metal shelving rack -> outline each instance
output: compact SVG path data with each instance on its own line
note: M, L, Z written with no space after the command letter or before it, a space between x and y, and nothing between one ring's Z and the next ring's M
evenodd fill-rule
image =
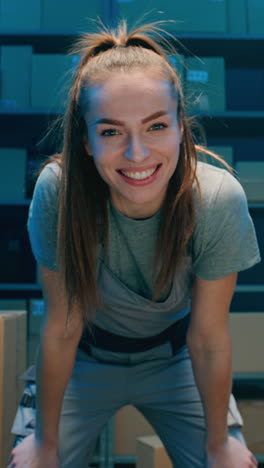
M260 35L202 34L185 34L181 33L176 35L183 45L183 49L179 44L179 52L184 54L188 50L199 56L225 56L227 67L239 68L242 63L244 67L263 67L262 61L264 42L264 35ZM43 136L47 125L60 113L43 109L11 109L0 107L1 145L8 147L12 144L12 138L14 134L14 128L19 127L23 121L25 131L19 133L17 137L17 144L27 146L31 141L32 134ZM198 115L198 119L203 123L207 131L217 136L224 136L229 137L241 135L245 130L253 136L263 136L264 110L258 112L242 111L229 111L212 115L204 114ZM75 31L23 31L19 32L10 30L6 31L0 30L0 44L5 45L32 45L35 52L56 53L65 53L79 34ZM100 434L98 454L92 460L100 468L114 468L114 464L127 463L135 463L135 455L119 456L114 456L114 418L111 419ZM42 297L40 286L34 283L26 284L2 283L0 287L0 299L19 298L29 299ZM264 295L264 277L263 284L254 285L248 284L237 284L236 293L254 293ZM103 0L105 9L105 22L114 22L115 0ZM248 208L264 210L264 202L262 203L250 203ZM29 206L30 200L22 200L14 203L18 206ZM250 376L244 374L235 376L235 378L246 379ZM259 461L264 462L264 456L258 456ZM254 377L263 379L263 374ZM15 205L11 201L9 205Z

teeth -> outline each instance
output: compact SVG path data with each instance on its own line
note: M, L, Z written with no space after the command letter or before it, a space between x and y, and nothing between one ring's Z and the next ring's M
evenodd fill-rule
M141 180L146 178L152 175L156 170L156 168L154 168L152 169L140 172L126 172L121 170L122 174L123 174L127 177L134 179Z

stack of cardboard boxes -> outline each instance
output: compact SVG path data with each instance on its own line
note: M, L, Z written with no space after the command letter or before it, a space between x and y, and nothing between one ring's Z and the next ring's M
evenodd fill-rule
M0 455L0 468L6 468L12 447L13 437L11 433L11 429L18 405L22 394L23 384L20 378L26 368L26 344L27 322L27 314L25 301L0 301Z
M191 0L179 1L163 0L162 7L159 0L146 0L143 8L141 0L114 0L112 9L120 17L128 18L130 25L143 19L143 15L147 13L147 20L155 20L159 19L174 20L168 27L172 32L217 33L239 33L262 34L264 30L264 16L262 0L198 0ZM86 31L94 23L90 22L100 16L105 22L109 19L111 13L110 9L103 0L95 2L87 2L87 0L56 0L23 0L1 0L1 9L0 28L5 29L36 32L40 30L47 31Z
M191 0L179 1L163 0L162 5L159 0L147 0L142 8L142 0L116 0L117 6L117 13L119 17L127 18L132 25L147 13L147 20L174 20L165 27L176 34L181 32L188 33L207 33L262 34L264 31L264 17L263 2L259 0Z
M86 31L91 25L89 19L95 19L97 16L104 17L103 0L99 0L95 2L87 2L87 0L56 0L56 3L52 0L22 0L1 0L1 11L0 28L19 31L31 31L35 33L42 31L51 31L56 32L61 31L65 32Z
M234 313L230 314L230 328L233 344L233 373L241 378L251 379L255 379L255 385L263 389L264 365L263 357L264 353L263 328L264 328L264 312L255 313L251 312L244 312L242 313ZM238 399L238 406L244 421L243 433L250 449L255 455L264 456L264 433L263 429L264 413L264 398L254 400L249 391L246 399Z

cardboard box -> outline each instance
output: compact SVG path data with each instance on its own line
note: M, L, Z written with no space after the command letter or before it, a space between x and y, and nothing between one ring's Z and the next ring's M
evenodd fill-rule
M115 439L114 451L115 455L136 455L136 439L139 437L149 435L155 435L155 432L151 425L149 424L143 416L137 409L130 405L122 408L116 413L114 422L115 432L114 441Z
M12 201L12 202L25 199L25 183L26 167L27 155L26 150L22 149L0 148L0 201Z
M248 20L248 32L251 34L263 34L264 32L264 7L263 0L247 0Z
M227 28L228 32L235 34L247 34L247 0L227 0Z
M182 89L184 89L185 73L185 58L183 55L179 54L178 55L174 54L169 56L169 60L171 64L175 69L180 79Z
M2 46L0 50L1 58L1 96L0 107L3 107L7 109L26 108L30 107L31 72L32 62L32 46Z
M1 8L0 25L1 29L20 30L37 30L40 28L41 8L41 0L1 0Z
M13 421L22 392L22 383L20 379L21 374L25 371L26 367L26 311L13 311L9 310L0 312L0 451L1 455L0 462L0 468L6 468L12 447L13 437L11 433L11 429Z
M14 311L12 310L19 311L26 311L27 309L27 301L25 300L17 299L11 300L7 300L3 299L5 300L0 300L0 311Z
M76 1L68 0L44 0L43 3L42 9L41 28L48 30L52 30L56 31L60 30L77 31L83 31L85 32L91 30L91 19L94 20L98 17L104 18L104 10L103 8L104 4L102 0L98 0L95 2L89 2L86 0L74 0Z
M264 455L264 399L262 400L238 400L238 407L242 415L244 423L243 429L243 434L247 443L249 449L256 455Z
M216 32L221 33L226 32L226 0L187 0L174 2L170 0L163 0L162 3L158 0L148 0L143 3L141 0L117 0L117 13L119 18L128 18L129 26L133 26L136 22L140 23L161 20L175 20L175 23L168 23L168 25L164 25L164 29L175 32L190 32L211 33ZM148 15L144 18L144 14Z
M18 314L17 329L17 339L16 348L21 355L17 355L17 368L16 372L18 377L16 384L17 388L17 404L19 404L23 390L24 384L20 378L23 374L27 366L26 361L26 339L28 319L27 310L27 300L0 300L0 317L3 312L5 314L10 312L12 314Z
M76 55L70 56L63 54L33 54L32 63L32 78L31 101L33 108L45 108L56 111L64 109L72 75L72 71L74 71L77 61Z
M247 196L248 201L253 202L264 202L264 161L245 161L236 163L236 168L240 182L244 189Z
M173 468L172 462L169 458L167 453L161 441L158 436L154 435L150 436L141 437L137 439L136 458L136 468Z
M264 312L255 313L251 312L245 312L241 313L230 313L230 328L233 345L233 373L264 373L264 342L263 338L264 322Z
M215 146L211 147L211 146L206 149L215 153L223 159L232 167L233 165L233 150L231 146ZM206 162L220 168L225 168L223 164L221 164L218 160L213 158L212 156L204 154L205 153L200 153L199 156L199 160Z
M187 107L188 111L193 112L200 112L209 113L225 111L226 107L225 76L225 63L223 57L204 57L199 59L191 57L186 59L186 84L185 89L186 93Z

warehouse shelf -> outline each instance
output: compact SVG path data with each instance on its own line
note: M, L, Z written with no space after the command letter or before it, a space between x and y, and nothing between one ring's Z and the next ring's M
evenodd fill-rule
M22 131L17 133L16 145L27 146L32 142L32 135L37 135L42 137L47 133L47 129L61 116L61 111L57 109L33 108L14 109L14 108L4 109L0 107L0 124L2 130L0 136L1 146L9 146L14 144L14 138L12 138L14 125ZM243 133L249 137L259 136L263 138L264 118L264 111L235 111L229 110L224 112L198 113L194 114L195 119L204 127L208 134L214 137L220 136L223 137L241 136Z
M251 136L263 136L264 111L236 111L228 110L221 112L201 113L195 113L196 119L201 121L207 132L212 136L233 137L239 135L240 137L243 132Z
M172 35L180 41L180 44L175 43L179 51L188 55L209 56L225 56L227 63L236 66L263 66L263 53L264 35L251 35L247 34L243 35L225 33L223 34L216 34L210 33L206 34L192 33L178 33L175 31ZM2 45L32 45L34 52L57 53L65 53L71 47L74 42L83 31L68 31L24 30L0 30L0 41ZM247 51L245 55L245 47Z
M263 132L264 124L264 116L263 93L254 85L256 74L258 78L264 67L263 61L264 35L210 34L179 33L174 32L174 36L179 41L174 44L179 52L187 56L210 57L224 57L226 70L226 82L227 96L226 105L229 110L225 112L204 113L194 114L200 124L205 128L208 138L214 140L212 144L235 146L234 157L244 160L248 152L248 147L252 145L252 154L261 157L264 140ZM29 158L38 157L38 151L42 154L49 154L42 142L55 121L62 115L60 110L54 108L44 109L35 108L21 109L13 107L11 102L5 107L0 105L0 147L26 147L29 151ZM76 31L16 30L0 30L0 45L31 45L34 54L64 54L68 52L81 32ZM263 313L264 295L264 284L237 284L235 292L232 313L241 312L241 304L244 310ZM113 441L114 420L112 419L101 435L101 451L94 459L100 468L111 468L123 463L136 463L136 458L132 455L114 456ZM27 283L0 283L0 299L24 299L29 300L42 298L41 285L31 282ZM0 201L2 212L7 211L14 220L19 212L23 212L22 222L26 232L26 216L31 199L13 201ZM264 378L263 374L235 374L233 380L235 386L242 381L256 380L260 381ZM249 202L249 207L261 221L264 202L256 203ZM240 96L244 96L243 84L249 91L250 97L248 101L240 100ZM242 104L246 102L245 109L238 111L233 93ZM258 461L264 461L264 455L258 455ZM252 278L245 278L245 283L250 282ZM28 276L28 282L35 279ZM111 5L113 0L104 2ZM25 196L29 197L30 193L26 192ZM252 91L254 95L251 100ZM249 141L245 142L246 137Z
M0 283L0 298L11 298L15 297L24 298L37 298L42 296L42 290L40 285L35 283ZM235 293L264 293L264 284L258 285L253 284L249 285L238 284L235 289ZM243 312L243 311L232 310L232 313ZM263 313L264 311L255 311L259 313Z
M12 207L21 206L29 206L31 202L31 199L20 199L16 200L12 200L8 201L4 200L0 201L0 206L14 206ZM253 202L255 203L249 202L248 205L249 209L264 209L264 202Z
M236 290L234 291L241 293L250 293L254 292L256 293L260 293L264 292L264 284L241 284L236 286ZM264 303L263 305L263 310L264 308ZM264 277L263 280L264 282Z
M5 200L0 201L0 206L11 206L13 207L26 206L26 207L30 205L31 199L20 199L16 200L9 200L11 201Z
M33 299L42 298L42 291L41 286L35 283L0 283L0 299Z
M31 198L26 198L28 199L7 200L0 200L0 207L8 206L13 207L29 207L31 202ZM251 209L256 210L263 210L264 208L264 202L248 202L248 206L251 211ZM249 286L245 285L245 288L249 288L252 286L248 285Z
M201 112L195 113L190 115L196 116L204 118L227 118L235 120L245 119L249 119L264 120L264 111L240 111L226 110L228 111L217 112L219 111L209 113L207 112ZM49 115L54 116L61 115L62 111L58 109L36 108L21 108L2 106L0 101L0 117L17 116L45 116Z

